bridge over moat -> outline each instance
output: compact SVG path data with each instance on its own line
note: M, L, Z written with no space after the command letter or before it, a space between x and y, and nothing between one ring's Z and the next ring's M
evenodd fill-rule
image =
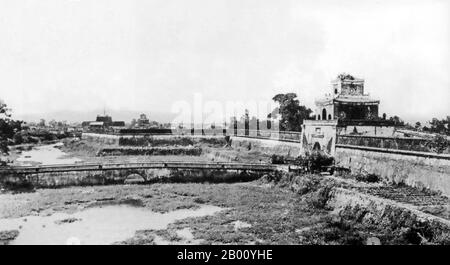
M266 174L275 172L279 167L268 164L235 163L221 162L175 162L170 162L121 163L88 163L84 164L28 166L12 167L4 168L0 170L0 181L3 185L12 187L19 186L26 184L36 187L57 187L77 185L98 185L132 183L175 182L231 182L250 181L258 178Z

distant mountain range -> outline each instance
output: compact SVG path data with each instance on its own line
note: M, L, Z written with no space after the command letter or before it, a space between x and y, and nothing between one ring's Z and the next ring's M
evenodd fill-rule
M14 115L14 112L12 118L22 120L28 122L39 122L41 119L45 119L47 122L52 120L61 121L66 121L70 123L75 122L90 121L94 121L98 115L103 115L103 110L94 110L90 111L62 111L47 113L38 114L34 114ZM113 121L124 121L127 123L131 122L132 119L138 119L140 114L145 113L148 119L162 123L166 123L170 122L175 118L176 114L160 112L131 111L129 110L107 110L106 114L112 117Z

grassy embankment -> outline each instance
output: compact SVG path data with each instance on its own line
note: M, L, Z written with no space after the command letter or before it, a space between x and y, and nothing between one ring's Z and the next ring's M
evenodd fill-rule
M183 242L176 231L186 228L191 230L195 238L206 244L364 244L370 238L378 238L382 244L450 244L450 233L434 230L427 226L416 222L406 215L393 222L381 221L377 223L367 222L365 216L371 215L365 209L349 208L336 215L327 203L331 189L338 186L346 186L347 184L315 175L286 175L278 178L267 177L251 183L237 184L210 184L206 183L176 184L128 185L66 188L53 190L47 189L38 190L34 193L10 194L0 195L0 218L20 217L35 214L51 214L55 212L75 212L84 208L112 204L128 204L138 207L144 207L154 211L163 212L186 208L197 208L203 203L227 208L213 216L184 219L169 225L168 229L137 231L134 237L118 244L154 244L157 236L171 243ZM92 161L101 145L80 141L67 144L61 148L72 155ZM247 155L249 160L262 156L253 150L236 150L224 148L224 154L228 157L237 156L239 160ZM239 228L235 226L236 220L251 225ZM385 213L386 220L392 220L389 216L399 214L394 211ZM190 157L174 156L177 160ZM140 156L141 160L155 157ZM127 156L120 159L135 159ZM161 159L169 159L165 156Z
M363 209L348 209L337 215L327 205L330 188L341 185L331 180L312 175L308 175L301 178L291 177L283 177L277 180L264 178L255 182L234 184L169 184L104 186L38 190L34 193L12 194L0 194L0 218L9 218L36 214L45 215L57 212L75 212L84 208L115 204L127 204L137 207L143 207L160 212L189 208L196 208L203 204L219 206L226 209L216 214L205 217L184 219L171 224L165 230L149 230L137 231L134 237L119 243L124 244L154 244L157 236L173 244L183 242L176 231L189 228L195 238L204 244L364 244L370 237L376 237L384 244L449 244L448 233L439 233L406 218L394 223L369 223L361 221L361 216L365 214ZM235 226L236 221L243 222L251 226L239 228ZM424 242L421 237L431 239Z

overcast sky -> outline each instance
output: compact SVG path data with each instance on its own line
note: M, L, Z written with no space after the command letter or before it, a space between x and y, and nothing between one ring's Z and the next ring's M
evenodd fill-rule
M152 111L170 112L178 100L193 102L195 92L205 101L216 101L223 104L230 101L269 101L276 93L291 91L297 93L302 103L313 108L314 100L329 91L329 81L342 71L366 78L366 91L381 101L380 112L399 116L409 120L421 120L450 115L449 49L450 45L449 18L449 2L444 0L335 1L189 0L13 0L0 0L0 96L13 110L14 117L67 110L81 111L99 109L134 110L145 111L151 117Z

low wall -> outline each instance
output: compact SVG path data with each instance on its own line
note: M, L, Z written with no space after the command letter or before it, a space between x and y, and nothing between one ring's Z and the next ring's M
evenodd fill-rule
M119 138L121 138L117 135L104 134L88 133L82 133L81 139L88 141L102 144L117 145L119 144Z
M264 139L234 136L235 137L231 137L231 146L234 148L242 148L248 150L256 150L264 153L280 155L292 157L298 157L301 153L302 148L300 142L294 142L280 141L268 139Z
M373 136L351 135L338 135L337 140L337 144L349 145L371 147L375 147L382 148L403 150L423 152L434 152L434 148L433 144L432 139L417 138L393 137L377 137ZM443 152L449 154L450 152L450 146L446 150L442 150Z
M337 165L350 168L354 172L365 171L369 173L373 173L378 175L389 182L396 183L404 183L411 186L419 188L426 188L431 190L438 191L447 196L450 196L450 155L428 153L387 149L355 146L343 145L336 145L335 158Z

